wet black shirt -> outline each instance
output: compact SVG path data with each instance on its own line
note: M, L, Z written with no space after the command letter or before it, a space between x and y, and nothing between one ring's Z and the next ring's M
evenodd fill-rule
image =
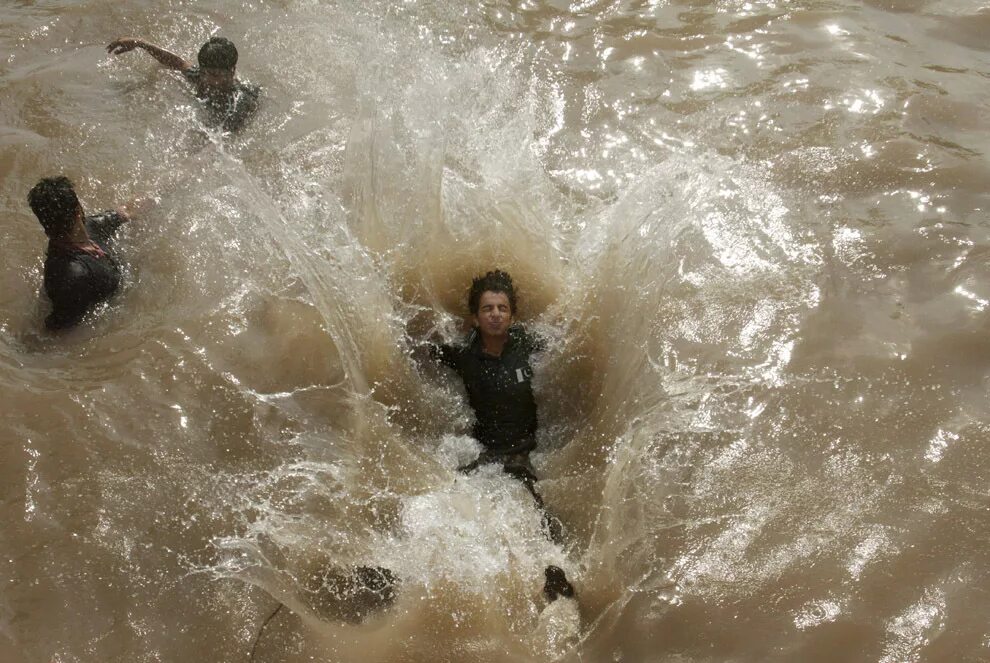
M461 346L442 345L436 348L435 354L442 363L454 369L464 381L470 404L476 415L473 436L489 450L498 453L518 453L532 450L536 446L537 410L531 383L533 373L529 356L544 349L543 341L528 333L521 326L512 326L509 331L509 337L500 357L495 357L483 352L480 335L475 330Z
M240 130L254 114L257 110L261 87L237 80L233 92L214 96L197 96L204 105L207 112L207 124L212 127L219 127L226 131L232 132ZM183 72L186 79L195 85L201 75L199 67L193 67Z
M85 226L90 238L105 252L104 256L98 257L78 250L68 249L50 241L44 267L43 289L52 303L52 310L45 322L47 328L54 330L70 327L76 324L96 305L112 296L118 288L121 280L121 266L110 249L113 235L125 219L116 211L106 211L85 217Z

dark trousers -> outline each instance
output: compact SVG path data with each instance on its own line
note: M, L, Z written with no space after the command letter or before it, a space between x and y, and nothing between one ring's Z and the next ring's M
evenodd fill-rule
M469 473L483 465L492 464L500 464L505 472L522 483L532 495L540 509L544 509L544 503L542 498L536 490L535 485L537 478L529 459L529 452L502 454L490 451L485 449L474 462L457 469L462 472Z

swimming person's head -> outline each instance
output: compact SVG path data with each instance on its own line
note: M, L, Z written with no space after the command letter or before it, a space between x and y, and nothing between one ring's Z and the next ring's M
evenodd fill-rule
M516 308L516 295L510 275L500 270L495 270L473 280L468 300L472 323L478 330L487 347L491 345L490 341L494 339L500 344L505 339L512 324Z
M516 311L516 295L511 276L506 272L496 269L473 279L468 298L469 310L472 315L478 315L481 298L485 292L502 293L506 296L510 309L510 314L514 315Z
M226 90L232 88L234 84L236 65L238 58L237 49L231 41L223 37L213 37L202 46L198 54L198 61L200 73L199 80L201 91L207 93L213 90Z
M39 220L48 237L55 239L66 237L81 217L83 212L81 204L70 180L65 176L42 178L28 193L28 201L31 208Z
M200 48L198 55L198 63L201 69L217 69L234 71L238 58L237 49L231 41L223 37L213 37Z

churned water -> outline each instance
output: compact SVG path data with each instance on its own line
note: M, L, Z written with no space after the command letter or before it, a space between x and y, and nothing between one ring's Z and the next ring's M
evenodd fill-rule
M134 661L981 661L990 659L990 337L988 107L990 92L990 9L975 0L610 0L523 2L51 0L0 6L0 157L3 253L0 298L0 660L20 663ZM417 342L435 330L451 340L460 333L469 278L497 266L510 270L521 290L521 317L552 340L535 369L542 430L534 460L546 500L568 529L563 547L541 538L538 514L520 486L493 470L466 477L452 470L471 451L470 414L453 379L415 360ZM40 284L45 239L24 198L38 177L69 174L91 211L150 195L158 202L120 234L127 284L106 309L69 335L45 335ZM214 33L236 41L240 75L264 87L261 113L238 137L204 133L188 88L141 52L108 57L103 46L118 36L144 37L190 57ZM313 581L329 567L388 566L402 579L394 606L359 621L329 614ZM580 600L543 609L542 568L552 562L566 569Z

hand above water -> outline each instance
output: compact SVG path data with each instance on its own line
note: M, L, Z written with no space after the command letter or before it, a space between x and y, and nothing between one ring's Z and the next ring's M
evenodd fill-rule
M129 221L136 217L139 218L143 217L155 208L160 202L160 198L152 196L137 197L118 207L117 211Z
M122 54L128 52L144 45L144 40L132 38L118 38L106 46L108 53L116 55Z
M172 52L141 39L133 38L119 38L107 45L107 52L113 55L117 55L131 51L137 48L141 48L147 52L161 64L173 70L184 71L191 69L192 64L180 56Z

